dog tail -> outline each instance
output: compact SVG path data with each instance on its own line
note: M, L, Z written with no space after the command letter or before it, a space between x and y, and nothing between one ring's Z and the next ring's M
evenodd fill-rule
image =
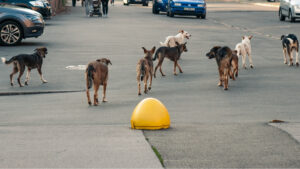
M162 42L160 42L160 45L163 46L167 46L167 44Z
M141 81L143 81L145 74L145 62L146 61L142 60L140 68L141 74Z
M92 65L88 65L87 69L86 70L86 75L87 87L89 90L92 86L93 77L93 73L95 70L93 66Z
M158 50L157 49L153 59L151 60L155 61L157 59L160 52L160 47Z
M15 57L13 57L9 60L7 62L6 58L2 57L1 58L2 62L6 64L9 64L15 61Z

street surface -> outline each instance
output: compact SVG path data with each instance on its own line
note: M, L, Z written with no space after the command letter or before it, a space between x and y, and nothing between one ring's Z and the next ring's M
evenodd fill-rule
M278 8L251 4L227 3L216 3L208 4L208 12L206 21L192 17L182 17L168 18L165 14L153 15L150 8L137 5L124 6L118 1L115 6L110 6L108 18L89 18L84 15L84 8L76 7L47 21L44 35L36 39L25 39L21 46L9 47L0 46L0 56L8 58L20 53L32 53L36 47L46 46L49 53L43 63L43 74L48 83L42 84L36 70L32 71L29 86L19 88L15 77L15 87L9 85L9 75L13 66L0 65L0 129L0 168L15 167L75 167L80 168L93 167L102 168L106 167L125 168L161 168L159 162L149 145L155 146L163 158L165 168L300 168L300 145L291 135L266 123L275 119L296 123L300 121L299 104L300 68L284 65L280 38L282 34L294 33L300 38L299 23L280 22L277 15ZM166 36L176 34L181 28L193 35L187 44L188 52L183 54L179 63L185 73L173 76L173 63L166 58L162 68L167 77L161 77L159 70L148 95L137 96L136 65L139 59L143 57L142 46L150 50L154 46L159 47L159 42L164 41ZM226 45L233 49L243 35L253 35L252 46L254 69L242 70L240 61L239 76L236 81L230 80L228 92L217 86L218 78L216 60L210 60L204 55L215 45ZM70 66L85 65L90 61L104 57L110 58L112 64L109 68L109 78L107 92L107 103L102 103L97 107L88 106L85 91L84 70L71 70L65 67ZM167 130L154 131L134 131L130 129L131 113L138 102L147 97L153 97L162 101L168 109L171 119L171 128ZM9 93L19 94L34 93L45 93L30 95L18 95L8 96ZM102 98L102 87L98 96ZM25 80L25 74L21 79Z

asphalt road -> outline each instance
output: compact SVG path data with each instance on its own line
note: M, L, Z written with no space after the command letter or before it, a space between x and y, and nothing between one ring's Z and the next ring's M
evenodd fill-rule
M0 125L3 130L1 137L6 138L7 127L35 127L44 138L43 130L38 130L44 126L74 126L74 130L81 126L95 126L98 130L103 126L116 126L129 127L131 114L136 104L145 97L155 97L162 101L168 109L171 117L171 129L160 131L144 131L145 135L151 144L156 147L161 154L167 168L182 167L198 168L211 167L246 168L255 167L266 168L300 168L300 145L287 134L277 129L266 125L268 121L275 119L294 122L300 122L299 105L300 68L292 67L283 64L281 43L279 37L283 34L294 33L299 37L299 23L278 22L276 9L267 9L257 6L246 6L242 4L233 4L235 10L228 8L221 9L220 4L212 4L207 20L200 20L193 17L181 17L169 18L164 15L153 15L150 8L133 5L126 7L118 4L110 9L108 18L87 18L82 7L73 8L68 13L60 15L47 22L45 34L37 39L26 39L22 45L14 47L0 47L0 55L7 58L20 53L31 53L37 46L45 46L50 50L43 64L44 77L50 82L42 85L37 72L33 71L28 87L9 86L9 74L11 70L10 66L0 65L0 93L15 92L47 92L80 91L75 93L10 96L0 96ZM154 46L158 47L160 41L164 41L166 36L176 34L181 28L192 34L192 38L187 42L188 52L184 53L179 63L185 73L173 76L172 71L173 63L168 60L164 61L163 67L166 77L157 76L154 80L152 89L148 95L137 96L136 74L135 70L137 61L143 56L142 46L149 49ZM215 60L208 60L204 54L215 45L226 45L232 48L241 40L242 35L254 35L252 42L254 69L240 69L238 80L229 82L229 92L217 87L218 75ZM65 67L72 65L85 65L90 61L107 56L111 60L113 65L109 69L109 83L107 91L107 98L109 102L96 107L88 107L84 92L85 84L83 70L69 70ZM12 147L15 143L8 140L2 141ZM77 159L69 156L70 161ZM247 8L252 10L240 11ZM88 134L82 138L91 136Z

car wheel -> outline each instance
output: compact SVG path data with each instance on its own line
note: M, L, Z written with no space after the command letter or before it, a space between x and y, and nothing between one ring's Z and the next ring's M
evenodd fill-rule
M292 18L292 13L290 9L289 14L290 22L295 22L295 18L293 16Z
M284 21L285 19L285 17L282 13L282 9L280 7L279 12L279 19L280 21Z
M207 13L203 14L201 16L200 15L201 19L206 19L206 14Z
M170 11L168 11L168 16L170 17L174 17L174 13Z
M18 23L17 23L13 21L6 21L0 25L0 44L9 46L19 44L21 42L22 38L22 30Z
M159 14L160 11L155 8L155 5L153 5L152 9L152 13L155 14Z

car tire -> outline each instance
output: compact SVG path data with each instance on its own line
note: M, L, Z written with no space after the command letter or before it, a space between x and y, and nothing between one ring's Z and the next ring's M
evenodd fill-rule
M10 46L20 44L22 40L23 34L21 26L16 22L12 21L4 21L0 26L0 43L1 45Z
M285 21L285 17L286 18L282 13L282 9L280 7L279 12L279 20L281 21Z
M293 16L292 18L292 13L290 9L289 14L290 22L295 22L295 18Z
M174 17L174 13L170 11L168 11L168 16L170 17Z
M159 14L160 11L155 8L155 5L153 5L152 9L152 13L155 14Z
M206 14L207 13L203 14L201 16L200 15L201 19L206 19Z

